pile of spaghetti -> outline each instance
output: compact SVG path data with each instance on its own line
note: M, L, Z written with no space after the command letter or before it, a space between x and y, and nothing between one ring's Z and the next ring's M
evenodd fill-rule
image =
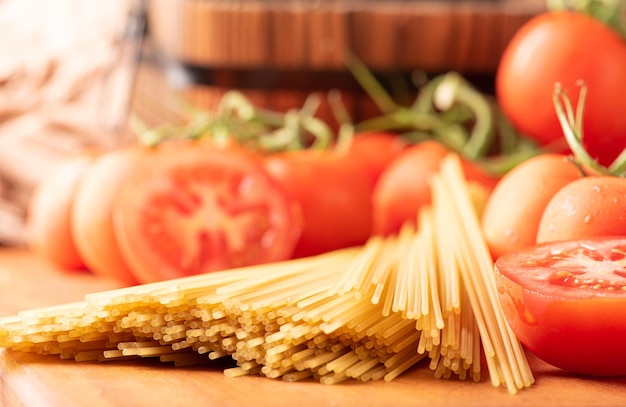
M512 394L532 384L534 379L522 348L505 321L497 296L492 261L481 234L477 209L485 194L466 184L457 155L450 155L432 180L432 204L419 210L417 228L407 227L396 236L387 238L374 237L362 247L349 248L313 257L202 275L90 294L81 302L20 312L17 316L0 318L0 346L18 351L60 355L62 359L89 360L115 360L135 357L159 357L161 361L183 365L210 362L227 356L237 362L223 371L228 377L255 374L291 381L306 379L332 384L348 379L389 381L426 358L436 377L480 380L481 365L487 365L492 385L505 387Z

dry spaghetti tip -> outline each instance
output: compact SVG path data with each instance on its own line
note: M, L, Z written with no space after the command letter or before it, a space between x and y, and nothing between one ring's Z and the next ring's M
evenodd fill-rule
M344 249L309 258L237 269L91 294L81 302L25 311L11 317L0 318L0 346L23 352L58 355L64 359L109 361L142 357L155 357L178 366L209 363L231 357L235 365L224 370L226 376L260 375L289 382L311 378L327 385L350 379L391 381L425 358L436 377L481 380L481 355L485 359L493 386L503 386L512 394L533 384L534 379L521 346L506 323L497 298L491 258L482 237L475 203L481 196L466 183L457 156L451 153L432 180L433 203L418 213L418 229L407 225L397 236L386 238L374 237L362 247Z

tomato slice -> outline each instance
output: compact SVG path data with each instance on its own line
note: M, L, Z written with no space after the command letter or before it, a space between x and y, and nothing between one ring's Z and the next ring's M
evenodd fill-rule
M191 143L183 143L173 146L162 147L155 155L147 155L124 189L114 209L113 220L121 251L140 284L232 268L283 260L291 256L299 234L297 214L292 203L250 154L236 149L219 149Z
M574 373L598 376L626 375L626 348L623 343L626 336L626 236L616 237L601 237L582 240L558 241L537 245L524 250L503 255L495 263L496 278L500 300L511 327L523 344L540 358L555 366Z

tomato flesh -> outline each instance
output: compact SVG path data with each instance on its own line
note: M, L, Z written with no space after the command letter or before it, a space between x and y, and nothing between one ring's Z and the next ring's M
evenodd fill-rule
M496 261L495 268L499 297L509 324L519 339L529 350L548 363L570 372L596 376L611 376L626 375L626 348L622 345L626 334L626 237L600 237L583 240L559 241L537 245L521 251L505 254Z
M184 148L179 151L162 151L147 172L139 173L126 189L117 206L114 219L123 252L138 280L143 283L288 259L292 254L299 232L297 219L292 205L283 192L263 170L247 156L233 150L199 149Z

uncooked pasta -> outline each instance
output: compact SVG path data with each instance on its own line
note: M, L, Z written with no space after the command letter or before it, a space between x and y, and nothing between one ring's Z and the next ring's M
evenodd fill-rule
M110 362L130 358L158 358L163 362L183 366L232 359L233 365L223 370L227 377L258 375L286 381L313 380L330 385L347 380L392 380L426 359L424 367L432 370L435 377L481 380L481 355L486 359L491 383L513 393L532 384L534 379L522 348L504 319L497 297L492 261L479 228L477 203L484 197L484 191L474 190L465 182L458 157L452 153L432 179L432 204L424 207L416 215L417 227L411 222L396 236L371 238L364 246L340 250L308 258L236 269L90 294L81 302L24 311L15 316L0 318L0 346L23 352L58 355L65 360Z

